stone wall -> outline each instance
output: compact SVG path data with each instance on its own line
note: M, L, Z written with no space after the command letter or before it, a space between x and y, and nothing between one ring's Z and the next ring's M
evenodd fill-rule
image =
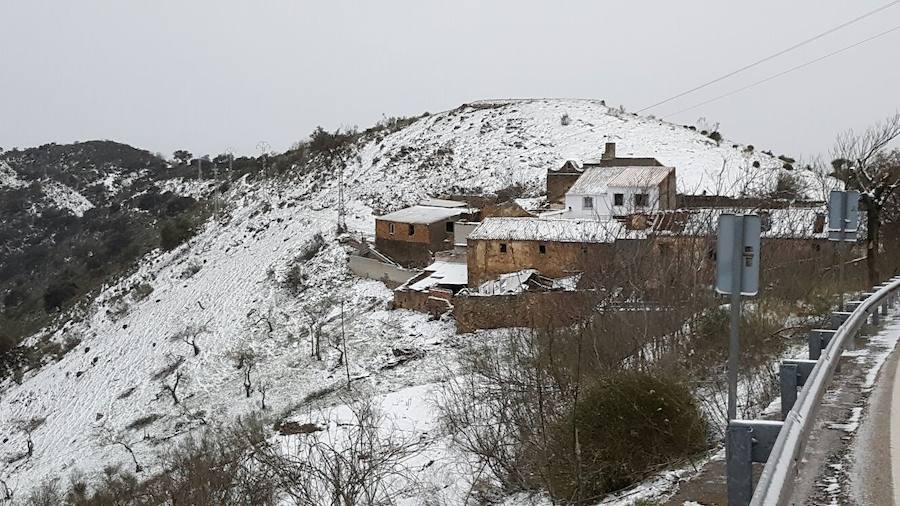
M547 177L547 202L560 204L564 203L566 193L575 183L582 174L580 173L558 173L548 172Z
M514 295L476 296L458 296L453 300L454 314L458 333L467 333L475 330L514 327L522 327L535 328L568 326L581 320L587 313L584 306L584 298L581 292L569 291L557 292L526 292Z
M361 278L372 279L378 280L383 282L389 287L394 288L406 282L418 274L419 272L402 268L373 259L355 255L349 255L349 267L352 273Z
M576 272L595 272L604 270L611 262L614 250L614 244L546 242L529 241L469 240L467 256L469 287L475 287L486 281L495 279L501 274L515 272L530 268L537 269L542 275L555 278L568 276ZM506 252L501 251L501 245L505 245Z
M455 299L451 291L439 289L432 289L428 291L406 290L395 290L394 294L393 309L407 309L427 313L437 317L452 309Z

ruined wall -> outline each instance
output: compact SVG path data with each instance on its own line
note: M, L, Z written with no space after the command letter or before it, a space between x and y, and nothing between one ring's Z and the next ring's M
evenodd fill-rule
M660 336L673 332L683 324L676 313L655 308L629 307L608 307L599 313L593 306L595 295L588 291L560 291L556 292L526 292L514 295L478 296L457 296L453 301L458 333L469 333L477 330L515 327L542 329L567 327L593 318L593 331L607 333L611 341L620 336L624 329L649 337Z
M457 332L466 333L481 329L489 329L515 327L540 328L568 326L585 318L584 298L580 292L561 292L526 292L514 295L478 296L457 296L454 301L454 316L457 322Z
M564 203L566 193L575 183L581 175L581 173L556 173L548 172L547 177L547 202L560 204Z
M349 255L349 267L352 273L362 278L380 280L387 286L391 288L397 287L417 275L417 271L408 270L403 268L381 262L377 260L356 255Z
M431 314L436 317L452 309L452 305L455 300L451 291L439 289L432 289L428 291L404 290L395 290L394 294L393 309L407 309Z
M550 277L563 277L578 272L586 272L602 270L608 266L613 254L613 245L608 244L547 242L531 241L521 241L469 240L467 255L469 287L475 287L486 281L494 279L501 274L514 272L529 268L537 269L542 275ZM501 244L506 244L506 251L501 253ZM540 249L540 245L544 245L544 253Z

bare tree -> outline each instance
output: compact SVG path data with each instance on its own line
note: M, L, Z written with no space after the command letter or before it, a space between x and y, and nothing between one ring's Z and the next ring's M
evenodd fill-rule
M861 201L865 207L867 220L867 232L866 243L869 284L874 285L879 281L878 256L880 245L880 233L884 209L896 198L897 190L900 185L900 150L888 151L888 145L900 136L900 112L870 127L859 135L851 129L839 135L836 140L832 164L836 176L844 181L848 187L858 189Z
M3 488L3 499L6 501L11 501L13 497L13 493L12 489L8 486L7 482L0 477L0 484Z
M198 344L198 340L199 336L207 332L206 325L191 325L186 327L181 331L173 335L170 339L176 341L180 341L192 347L194 356L198 356L201 350Z
M168 393L171 397L175 406L179 404L179 399L177 395L177 390L178 386L183 382L181 381L187 379L185 374L180 371L175 371L175 378L171 385L165 382L162 383L162 387L163 391Z
M122 446L127 451L131 458L135 467L135 472L139 473L143 471L143 466L141 466L131 446L133 443L128 442L123 435L114 433L112 429L105 425L103 425L98 430L98 439L100 443L106 446L114 446L112 445Z
M261 396L261 409L264 410L268 409L266 405L266 395L271 385L267 382L262 382L257 386L257 390Z
M286 494L299 504L318 504L336 506L363 504L393 504L404 494L414 490L416 481L407 463L424 448L425 442L421 436L403 434L385 424L382 414L375 408L370 400L349 402L353 417L339 423L337 429L308 434L299 440L296 447L286 452L273 445L259 449L257 456L266 466L275 469Z
M320 361L322 360L321 349L321 344L324 326L328 321L328 317L334 303L333 299L329 298L325 298L314 302L310 301L303 305L301 309L302 318L307 329L311 345L310 355Z
M248 347L244 347L235 351L230 352L229 355L235 363L235 368L241 372L243 380L243 385L246 398L250 398L253 390L252 376L252 371L258 360L256 353Z

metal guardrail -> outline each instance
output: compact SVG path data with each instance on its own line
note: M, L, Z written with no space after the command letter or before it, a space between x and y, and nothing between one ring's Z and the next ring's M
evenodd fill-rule
M734 420L729 424L726 437L726 455L728 496L730 505L787 505L791 498L798 465L815 422L817 411L832 377L839 368L839 360L847 343L871 317L873 324L877 324L881 316L886 315L888 307L897 304L900 287L900 275L875 287L873 292L864 294L864 300L848 302L846 310L833 313L831 319L832 330L818 329L811 332L809 339L809 360L785 360L780 367L783 422L752 420ZM752 485L752 466L753 462L766 462L755 492Z

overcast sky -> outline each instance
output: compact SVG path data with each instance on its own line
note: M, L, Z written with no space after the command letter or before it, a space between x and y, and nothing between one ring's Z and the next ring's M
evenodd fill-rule
M779 50L887 3L883 0L760 0L753 2L683 0L635 1L354 1L108 0L1 0L0 11L0 146L7 148L105 138L168 154L181 147L198 154L215 154L230 146L240 153L253 153L261 139L280 152L317 126L371 125L383 117L441 111L482 98L529 97L599 98L634 111ZM669 119L681 123L695 123L700 116L719 124L729 139L799 156L827 152L837 131L850 127L861 128L900 109L900 30L879 39L792 74ZM663 116L900 25L900 4L752 71L648 112Z

